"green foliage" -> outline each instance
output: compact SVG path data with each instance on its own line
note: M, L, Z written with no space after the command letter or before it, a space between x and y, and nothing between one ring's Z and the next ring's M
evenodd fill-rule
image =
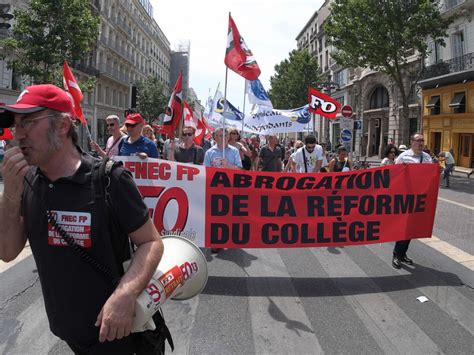
M316 86L321 80L318 65L316 59L312 58L306 50L299 51L295 50L289 53L289 58L284 60L275 66L275 75L270 78L271 89L269 91L269 95L272 102L273 106L283 109L288 109L300 107L308 103L307 96L308 86Z
M0 42L3 47L3 56L7 61L9 66L14 69L17 74L30 77L34 83L50 83L57 82L62 75L62 66L65 59L70 63L88 56L97 41L100 19L91 12L90 0L32 0L26 10L18 10L14 11L15 21L12 37Z
M143 81L137 82L137 109L145 119L147 122L151 123L158 118L159 114L163 113L168 103L169 97L165 96L165 87L158 77L149 76Z
M331 7L331 14L324 27L329 42L338 50L330 54L341 65L348 68L367 67L386 73L399 85L403 85L401 78L402 71L408 68L407 58L417 50L423 59L428 55L427 42L428 38L432 38L440 44L444 45L443 37L445 37L447 28L452 18L443 20L440 14L437 1L423 0L335 0ZM409 95L409 90L402 90L405 95ZM423 69L419 65L418 73Z

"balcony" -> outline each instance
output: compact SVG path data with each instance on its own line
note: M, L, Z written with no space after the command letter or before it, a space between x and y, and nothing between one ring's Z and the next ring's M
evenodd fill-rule
M462 82L465 80L474 80L474 53L470 53L463 56L457 57L426 67L418 84L423 89L424 89Z
M88 74L92 76L98 77L100 72L99 71L99 70L92 66L79 61L76 61L71 63L71 66L75 69L84 73Z
M101 76L102 75L106 74L105 75L113 79L114 79L120 83L126 83L128 86L129 80L130 78L128 73L123 73L119 72L116 68L113 68L109 65L104 63L100 63L99 66Z
M426 67L422 76L422 79L427 79L431 78L455 73L474 69L474 53L470 53L460 57L456 57L446 61L440 62L430 66Z

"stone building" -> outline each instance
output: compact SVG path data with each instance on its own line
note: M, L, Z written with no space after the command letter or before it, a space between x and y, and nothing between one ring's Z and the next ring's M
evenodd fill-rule
M91 8L100 18L100 32L96 46L88 58L70 65L75 72L77 80L92 76L98 78L93 92L84 94L82 106L84 114L89 123L89 128L93 136L100 144L104 143L106 138L105 117L111 114L117 114L122 120L125 110L132 106L132 89L138 81L142 80L151 75L159 78L166 88L166 94L169 94L170 82L171 53L169 41L153 17L153 8L149 0L91 0ZM0 61L0 102L12 103L24 87L30 84L27 79L21 79L8 69L5 62ZM0 0L9 3L13 9L25 6L28 2L24 0L17 1L11 0Z

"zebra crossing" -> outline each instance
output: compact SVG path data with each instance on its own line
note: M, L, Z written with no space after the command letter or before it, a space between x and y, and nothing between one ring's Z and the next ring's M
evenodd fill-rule
M391 267L391 244L376 244L367 246L335 248L281 249L241 249L223 250L217 255L208 255L209 281L202 294L187 301L168 301L164 307L165 317L172 333L176 347L175 354L424 354L474 354L474 290L465 277L472 271L416 239L410 247L410 256L414 258L415 265L396 270ZM31 255L0 274L0 316L0 354L72 354L65 344L50 333L33 260ZM19 281L15 272L17 268L26 276ZM27 285L26 289L12 288L16 283ZM425 295L430 301L422 303L416 299Z

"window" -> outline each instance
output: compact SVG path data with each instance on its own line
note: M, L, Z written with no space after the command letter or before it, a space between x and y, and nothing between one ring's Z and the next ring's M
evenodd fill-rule
M433 96L431 97L429 103L425 106L430 109L430 115L439 115L440 113L440 97L438 94L437 96Z
M459 93L455 93L453 99L449 105L449 107L453 107L453 112L456 113L465 113L465 93L463 92L457 92Z
M457 32L452 35L452 54L453 58L463 57L464 53L464 39L463 32Z
M380 86L375 89L370 98L370 109L375 109L389 107L389 99L388 92L384 87Z
M97 101L102 103L103 101L103 89L101 84L98 84L97 95Z

